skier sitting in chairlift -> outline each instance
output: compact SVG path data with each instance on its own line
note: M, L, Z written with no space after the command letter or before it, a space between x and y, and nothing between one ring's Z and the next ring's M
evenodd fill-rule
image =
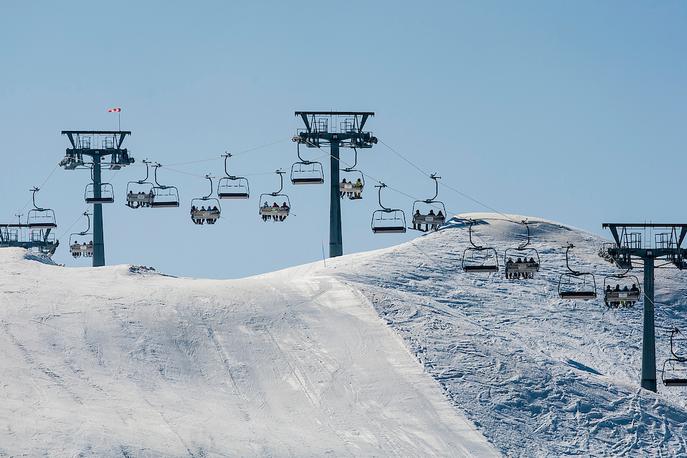
M286 217L288 214L290 208L289 207L286 202L283 202L280 208L280 210L282 213L280 216L280 221L284 221Z
M420 226L419 221L420 221L422 216L419 210L420 209L417 209L414 215L413 220L413 229L420 230Z
M429 213L430 214L426 215L432 219L431 229L433 230L437 227L435 222L435 218L436 216L433 210L434 209L430 209ZM425 231L429 231L430 227L430 224L426 224L425 227Z

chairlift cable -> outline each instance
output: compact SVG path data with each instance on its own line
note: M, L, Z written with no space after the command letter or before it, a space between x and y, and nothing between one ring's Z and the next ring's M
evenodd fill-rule
M48 182L55 172L59 167L59 163L55 165L55 166L52 170L48 175L38 187L43 188L47 182ZM26 209L31 203L31 199L28 199L27 201L21 209L16 212L18 213L23 213Z
M491 206L483 202L460 190L451 186L443 181L439 184L467 199L496 213L501 215L509 221L516 222L506 214ZM387 144L382 140L377 140L382 144L399 157L425 176L430 177L430 174L425 171L396 150Z
M260 145L243 150L232 154L233 156L237 156L261 149L291 140L290 138L288 139L283 139L265 144ZM169 164L169 166L175 167L178 166L195 164L200 163L209 162L222 159L222 156L214 156L214 157L183 162Z

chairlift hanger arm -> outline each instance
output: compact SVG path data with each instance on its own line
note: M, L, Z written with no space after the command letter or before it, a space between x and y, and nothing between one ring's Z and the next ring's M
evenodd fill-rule
M146 160L141 161L145 164L146 168L146 175L144 179L140 180L136 183L141 184L142 184L146 183L149 177L149 166L150 162Z
M353 147L354 153L354 163L351 165L343 169L344 171L349 172L353 171L357 165L358 156L357 153L357 148Z
M382 209L386 212L390 212L391 210L392 209L386 207L382 204L381 197L381 192L383 188L387 187L388 186L384 183L382 182L381 181L379 185L375 185L376 188L378 188L378 201L381 208Z
M209 180L210 184L210 191L208 195L203 197L203 200L207 200L212 196L214 188L213 185L212 177L208 174L207 175L206 173L205 178Z
M469 241L471 245L475 248L481 251L484 247L480 245L476 245L473 240L472 235L472 227L474 224L474 222L472 219L468 220L469 232Z
M278 174L278 175L280 179L280 186L278 190L278 191L272 193L273 196L279 195L282 192L284 184L283 176L285 173L284 171L280 170L276 170L275 173Z
M235 178L235 177L229 174L228 169L228 164L227 166L228 158L233 156L232 155L232 154L227 152L223 155L224 159L224 169L226 177L230 178L231 179Z
M434 202L436 202L436 200L438 196L439 189L438 180L442 177L440 177L433 173L433 174L430 175L430 178L434 181L435 187L435 192L432 198L426 199L422 201L426 204L430 204Z
M569 252L574 246L573 244L569 243L566 248L565 256L566 260L566 266L570 273L574 275L575 276L579 276L583 275L583 273L579 271L577 271L571 268L569 264Z
M527 234L527 238L525 242L518 247L518 249L522 250L523 249L530 245L530 236L531 236L530 232L529 223L525 220L524 219L521 223L525 225Z
M156 164L153 164L154 172L154 181L158 188L160 188L164 189L165 187L158 182L158 179L157 174L158 170L161 166L162 165L158 163L154 163Z

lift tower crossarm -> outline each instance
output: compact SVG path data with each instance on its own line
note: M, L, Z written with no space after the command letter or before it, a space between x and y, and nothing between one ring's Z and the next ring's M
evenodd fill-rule
M341 147L360 148L371 148L378 140L369 132L364 132L363 129L369 117L374 116L374 112L336 111L296 111L295 116L300 117L304 123L305 131L300 131L293 137L293 141L304 144L308 147L319 148L321 143L330 145L330 217L329 252L331 257L341 256L343 252L341 221L341 210L339 180L339 172L340 168L339 157ZM340 129L336 126L330 131L327 119L340 117L349 118L344 124L344 128ZM318 119L323 121L318 126Z
M643 262L644 290L642 360L642 373L641 384L642 388L656 392L657 388L656 379L655 330L654 274L656 259L667 260L681 270L687 268L687 250L681 247L687 233L687 224L679 223L603 223L601 227L611 230L615 243L615 247L606 249L609 258L618 265L629 269L633 269L632 258L640 258ZM627 234L627 229L670 229L671 238L668 243L643 246L640 238L623 243L622 234Z

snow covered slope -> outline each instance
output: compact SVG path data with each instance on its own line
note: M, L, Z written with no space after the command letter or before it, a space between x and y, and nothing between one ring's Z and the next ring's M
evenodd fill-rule
M393 330L389 329L362 295L331 275L322 275L314 265L238 281L210 281L172 278L125 266L98 268L63 268L25 259L22 250L2 249L0 259L0 456L36 455L65 456L266 456L378 455L417 456L496 456L497 452L454 407Z
M687 388L660 388L657 395L639 389L641 358L642 306L627 310L607 311L601 300L569 302L557 298L557 282L565 264L563 245L575 243L571 264L601 274L614 271L596 252L604 241L589 234L557 224L530 218L533 240L542 257L542 273L535 279L527 282L508 280L501 274L465 274L461 269L462 250L468 246L468 230L461 218L454 218L446 229L387 250L342 258L328 264L370 299L380 315L397 331L455 404L502 453L517 456L610 455L687 456ZM686 328L687 274L673 269L656 271L657 356L659 368L669 352L669 331L675 326ZM494 214L473 214L464 216L481 219L475 230L481 244L493 244L501 255L506 248L516 246L524 239L523 227ZM512 215L512 221L520 221L525 217Z
M640 390L641 308L608 312L601 302L564 302L556 297L558 276L564 269L564 244L575 243L572 264L603 274L614 270L596 255L602 240L578 230L530 217L533 240L542 257L542 273L529 282L506 280L502 274L465 274L459 266L469 233L461 218L454 218L443 230L389 249L352 255L246 279L231 281L177 279L123 266L94 269L61 268L23 259L21 251L0 250L0 397L0 454L111 455L137 456L304 455L488 456L501 453L510 456L616 455L677 456L687 454L687 389L659 387L658 395ZM657 346L659 365L668 352L668 331L675 326L686 327L687 278L675 270L657 271ZM500 252L523 241L522 227L496 214L471 214L481 222L474 230L481 243L492 243Z

